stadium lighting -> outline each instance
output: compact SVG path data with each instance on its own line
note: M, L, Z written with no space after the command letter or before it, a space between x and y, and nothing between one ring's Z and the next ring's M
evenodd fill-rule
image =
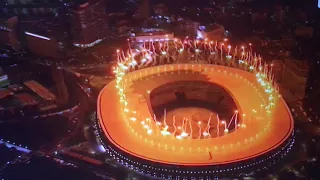
M207 178L209 173L216 175L256 166L258 168L270 162L275 158L282 157L290 150L294 142L293 133L293 122L290 112L286 113L287 106L279 94L279 89L273 78L272 66L262 61L260 56L252 52L251 48L233 46L229 45L229 41L220 42L208 40L193 40L186 38L182 40L177 39L158 42L145 42L139 47L127 51L117 50L118 63L114 70L116 80L106 86L99 96L98 106L99 122L106 141L116 146L104 145L109 155L114 159L125 166L138 172L145 172L148 176L166 178L175 173L181 173L202 179ZM141 103L141 98L150 96L154 88L162 83L175 82L175 75L179 78L197 79L196 73L206 76L210 82L222 83L226 88L230 87L230 92L234 92L235 99L239 99L237 108L229 110L234 115L228 119L221 115L221 120L218 114L212 115L207 119L201 119L194 121L185 117L168 116L165 109L163 117L158 117L149 111L150 101ZM200 165L214 166L213 170L203 171L191 170L193 166ZM180 64L176 57L178 56L195 60L191 63ZM139 86L141 96L137 97L133 90L134 85ZM235 168L225 169L218 165L227 162ZM165 164L174 164L176 168L166 168ZM162 78L163 82L159 83L153 79L149 78ZM270 146L280 148L269 153ZM153 161L159 163L158 169L152 166ZM135 160L136 156L143 160L141 164L139 160ZM188 171L184 171L189 165L193 165ZM144 86L140 87L140 82L144 82ZM190 74L185 77L182 73ZM241 161L240 166L235 164ZM196 54L196 49L200 50ZM123 152L128 152L128 156Z

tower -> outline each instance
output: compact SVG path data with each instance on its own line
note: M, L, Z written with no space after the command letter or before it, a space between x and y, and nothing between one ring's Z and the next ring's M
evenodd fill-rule
M104 0L89 0L88 2L78 5L74 9L70 10L70 20L71 32L74 46L84 48L93 46L102 41L106 37L107 33L107 28L105 8L105 4Z

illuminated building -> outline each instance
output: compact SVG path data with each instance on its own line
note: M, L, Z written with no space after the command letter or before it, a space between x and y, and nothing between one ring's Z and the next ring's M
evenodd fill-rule
M48 16L41 16L41 18L35 13L36 16L20 16L15 27L15 31L9 31L13 28L5 26L1 26L4 31L0 33L0 36L6 35L1 39L6 45L10 41L11 46L13 39L7 34L14 32L10 34L15 34L20 45L28 51L36 55L43 57L49 57L59 59L65 57L67 51L74 46L83 48L90 47L102 41L107 34L107 28L105 14L104 0L91 0L86 3L80 5L70 6L74 3L64 3L64 1L55 2L57 1L36 3L31 0L22 0L21 2L15 1L11 1L7 4L11 7L16 6L29 8L34 10L38 7L45 12L46 11L45 7L55 7L59 9L59 13L55 11Z
M91 47L100 42L104 39L107 34L107 25L106 20L105 5L104 0L91 0L87 2L76 7L69 12L70 16L71 30L71 34L73 41L73 46L84 48Z
M118 66L114 68L116 79L105 87L100 93L97 104L97 118L96 133L98 141L103 147L107 155L129 169L152 178L173 179L205 179L241 177L254 172L262 171L280 161L290 150L294 143L293 129L294 123L289 109L279 93L279 87L273 80L272 66L262 61L260 56L255 55L244 47L239 50L221 42L206 40L192 40L185 38L184 40L176 39L159 43L146 42L137 50L129 48L126 56L123 51L117 50ZM217 111L214 118L211 116L194 121L193 117L187 117L169 116L165 105L162 115L157 114L152 101L156 95L161 104L171 105L175 93L178 102L180 97L192 97L197 100L211 101L210 97L202 94L204 88L198 83L207 84L208 90L217 90L225 96L232 94L237 103L225 103L229 97L213 102L220 102L230 108L228 117ZM181 64L176 58L183 54L194 62ZM185 95L181 91L190 88L195 90L198 96L190 95L186 90ZM179 91L172 91L168 84L176 86ZM191 81L197 81L195 87L189 86ZM221 89L227 88L230 93ZM180 88L182 84L186 88Z
M62 7L69 4L64 3L64 0L63 1L55 0L3 0L3 4L0 8L0 13L7 15L53 15L59 12Z
M54 37L50 37L44 36L30 32L26 31L25 34L25 38L28 50L34 54L38 56L45 57L58 58L63 58L64 56L64 54L60 47L60 45L59 43Z
M0 43L11 45L13 49L18 50L22 48L27 51L41 57L47 57L60 59L65 56L65 48L68 47L68 43L69 35L67 27L65 25L65 21L60 21L67 18L60 18L66 15L56 16L49 16L45 19L43 16L39 17L25 16L20 15L9 18L4 22L0 29L0 36L4 37L0 39Z
M158 41L171 40L174 38L174 34L173 33L162 29L152 28L142 28L140 32L134 33L131 36L132 43L133 42L142 42L153 41L157 42Z
M204 26L200 26L198 30L197 31L197 38L206 39L206 38L209 39L220 40L224 39L225 30L224 26L214 23L216 24L211 24Z
M26 20L23 18L19 18L15 17L13 18L9 18L14 20L14 28L10 28L12 35L15 39L12 39L14 43L11 42L10 45L15 49L19 49L14 47L20 47L26 50L26 51L42 57L60 58L64 57L64 48L65 44L64 40L66 39L65 32L63 32L64 29L59 26L60 24L56 26L52 23L46 21L44 22L40 20L34 20L30 19Z

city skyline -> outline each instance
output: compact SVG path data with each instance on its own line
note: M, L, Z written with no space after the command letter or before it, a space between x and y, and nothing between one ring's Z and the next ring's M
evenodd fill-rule
M95 0L63 1L39 0L7 0L0 3L0 179L13 180L28 177L32 179L120 179L214 179L218 178L233 179L319 179L320 113L320 80L319 39L320 29L318 1L246 0L185 1L121 0L115 1Z

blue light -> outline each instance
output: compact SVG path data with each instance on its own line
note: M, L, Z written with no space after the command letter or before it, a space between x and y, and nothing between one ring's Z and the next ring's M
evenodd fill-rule
M25 32L25 34L35 37L46 40L52 40L50 38L39 35L28 32Z
M10 141L6 142L2 140L0 140L0 144L2 144L2 143L6 145L8 148L14 147L15 148L19 151L26 153L30 153L32 151L26 148L23 148L13 144L11 144L8 142Z

